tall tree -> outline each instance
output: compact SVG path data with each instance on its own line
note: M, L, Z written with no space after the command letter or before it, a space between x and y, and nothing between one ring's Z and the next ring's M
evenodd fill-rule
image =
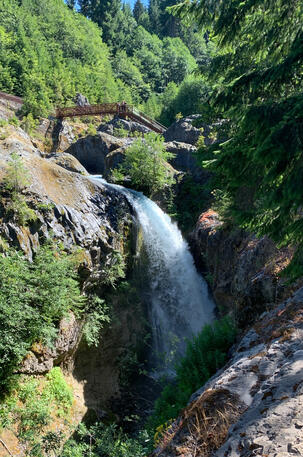
M160 0L150 0L148 9L150 24L150 32L153 33L157 34L158 36L162 34L161 17Z
M301 247L297 252L301 275L303 271L303 215L302 211L303 191L302 183L303 177L303 76L302 72L303 60L303 12L301 0L252 0L248 1L236 0L227 0L221 3L216 0L201 1L185 1L173 10L182 15L192 14L198 23L210 27L221 48L221 55L214 59L210 69L210 77L213 82L219 81L212 102L218 113L230 119L230 140L217 149L216 153L212 158L211 166L217 176L217 186L223 190L230 201L229 210L238 223L261 234L267 234L281 243L293 243Z
M136 0L133 11L134 18L136 19L137 23L141 22L140 21L140 17L145 13L145 8L141 0Z

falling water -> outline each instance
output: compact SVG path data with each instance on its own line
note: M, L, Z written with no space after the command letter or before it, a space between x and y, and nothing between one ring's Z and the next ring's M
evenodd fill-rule
M171 364L174 354L182 352L184 348L184 340L197 333L206 324L213 320L214 303L209 296L206 283L196 270L193 259L188 246L176 224L172 222L171 218L161 210L157 204L146 197L142 193L127 189L121 186L109 184L100 177L94 177L95 182L112 187L124 194L136 212L138 222L142 230L144 246L148 256L149 300L149 309L152 334L153 362L159 365L159 361L166 361L167 365Z

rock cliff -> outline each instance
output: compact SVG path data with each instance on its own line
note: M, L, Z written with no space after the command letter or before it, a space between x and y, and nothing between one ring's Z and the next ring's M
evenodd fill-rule
M29 175L29 184L22 192L27 204L35 213L36 219L24 225L5 210L7 198L3 191L0 210L0 235L2 242L22 250L30 260L41 244L50 239L54 239L62 243L67 251L80 249L80 263L79 272L83 290L88 293L93 288L101 297L104 292L104 278L115 254L119 251L126 260L130 268L135 250L135 232L133 220L132 209L123 195L91 180L87 172L74 156L67 153L46 155L37 148L29 135L19 127L8 124L4 128L5 134L0 137L0 186L4 177L13 152L17 153ZM117 367L117 358L130 345L135 344L141 326L140 315L143 311L139 309L136 318L132 320L129 309L121 308L117 302L112 314L120 315L105 332L106 335L98 348L90 348L81 342L79 353L77 349L80 342L83 322L76 320L73 314L59 324L59 334L53 348L48 348L39 343L33 346L23 363L20 372L30 374L44 374L55 365L59 365L71 372L82 382L86 384L86 401L89 406L103 405L114 395L119 393L119 373ZM89 398L87 392L95 392Z
M254 322L257 316L264 311L267 307L279 302L290 293L290 288L279 274L289 263L294 252L289 248L278 249L272 241L266 237L259 238L238 228L231 228L223 225L215 211L209 210L201 215L194 230L190 236L190 244L197 264L206 277L213 292L214 297L220 309L224 312L232 311L235 315L239 325L244 327Z
M159 448L153 453L154 457L171 457L175 456L190 457L251 457L255 456L288 457L295 455L303 455L302 437L303 433L303 415L302 411L303 397L303 346L302 342L303 330L303 289L301 288L290 298L269 312L265 312L255 324L242 338L227 365L208 381L205 386L193 395L189 404L174 423L169 427Z

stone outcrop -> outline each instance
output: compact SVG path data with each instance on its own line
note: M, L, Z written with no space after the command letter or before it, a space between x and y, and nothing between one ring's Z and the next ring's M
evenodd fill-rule
M196 156L197 148L189 143L185 143L177 141L171 141L165 144L166 151L173 153L174 157L168 161L174 168L176 170L188 173L192 176L194 180L198 182L203 183L210 177L210 173L198 165Z
M132 232L133 224L132 209L123 195L90 179L76 158L68 154L57 154L44 158L38 149L34 147L29 136L19 128L11 127L6 138L0 141L1 158L0 163L0 183L5 175L7 166L11 153L17 150L29 175L30 184L22 193L29 207L35 211L37 219L24 226L5 212L6 196L2 200L2 206L0 224L0 235L8 244L24 251L30 260L34 253L45 240L52 239L62 242L67 251L81 248L79 273L83 289L87 292L93 288L95 293L103 294L107 268L116 252L127 255L129 267L132 262ZM54 348L47 348L40 344L34 344L19 371L28 374L42 374L58 364L71 371L76 358L75 374L86 384L84 393L93 391L94 399L88 402L91 406L105 402L118 391L119 377L116 358L136 339L142 310L137 312L135 320L129 315L130 311L112 309L113 314L118 313L120 317L109 330L103 331L107 334L98 348L88 348L83 341L80 348L86 348L77 353L83 321L77 321L73 315L61 321L58 330L58 337L54 344ZM95 371L85 371L95 365Z
M95 135L90 135L84 138L79 139L68 148L66 152L74 156L85 168L89 173L100 174L107 176L110 170L109 169L106 159L109 154L117 150L121 151L132 141L127 139L120 139L106 133L99 132Z
M66 153L56 153L49 156L49 160L66 169L66 170L82 174L83 175L88 175L88 173L86 170L75 157L70 154Z
M206 385L192 396L190 403L168 430L160 446L152 455L159 457L172 457L176 456L191 457L249 457L258 456L289 457L295 455L303 455L302 435L303 431L303 309L303 287L290 298L278 306L262 315L260 320L244 335L234 352L228 364L206 383ZM212 421L215 415L218 422Z
M112 135L114 135L115 131L115 129L122 129L129 133L132 133L137 132L143 134L151 132L151 130L147 127L137 122L128 120L122 119L118 117L114 117L112 120L105 124L101 124L98 129L98 131L106 133Z
M77 93L74 100L76 104L76 105L81 106L85 106L90 105L88 98L82 94L81 93Z
M53 348L46 347L41 343L35 343L23 361L19 371L20 373L29 374L43 374L51 370L56 365L61 365L70 370L73 368L73 358L79 342L83 325L82 321L77 321L73 313L70 313L68 317L62 319L59 325L58 335Z
M201 215L195 229L190 236L190 244L197 264L208 280L213 292L214 298L223 310L228 311L232 310L235 314L238 322L242 327L253 323L257 315L263 312L267 305L277 302L283 298L287 292L285 282L279 276L280 271L288 264L292 256L292 251L288 249L278 249L272 241L266 237L259 238L240 229L224 227L215 211L209 210Z
M168 128L164 134L165 142L176 141L193 145L195 145L202 134L202 130L192 125L194 121L202 117L198 114L196 115L191 115L176 121Z
M58 119L60 120L52 121L52 152L64 152L73 144L76 139L71 126L67 121Z

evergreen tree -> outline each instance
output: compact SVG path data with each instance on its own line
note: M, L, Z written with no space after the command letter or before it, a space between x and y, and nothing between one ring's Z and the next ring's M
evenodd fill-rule
M143 4L142 4L141 0L136 0L136 2L134 6L133 13L134 17L139 25L140 21L141 16L145 13L145 9Z
M211 158L210 166L216 173L217 179L216 184L225 194L230 202L229 209L236 221L246 228L256 231L260 234L268 234L280 243L293 243L300 247L297 256L301 265L299 273L303 274L303 219L302 212L303 190L302 184L303 170L302 138L303 98L302 92L303 86L302 68L303 62L303 18L302 1L296 0L291 2L284 0L253 0L246 2L239 0L227 0L223 3L215 0L184 2L173 10L182 15L192 14L195 21L210 28L221 48L220 55L214 59L210 67L209 76L213 82L217 81L217 89L211 101L218 114L230 119L230 140L222 145Z
M69 8L73 10L74 9L76 4L76 0L67 0L66 3Z
M153 33L157 34L158 36L162 35L161 17L160 0L150 0L148 9L150 25L150 32Z

